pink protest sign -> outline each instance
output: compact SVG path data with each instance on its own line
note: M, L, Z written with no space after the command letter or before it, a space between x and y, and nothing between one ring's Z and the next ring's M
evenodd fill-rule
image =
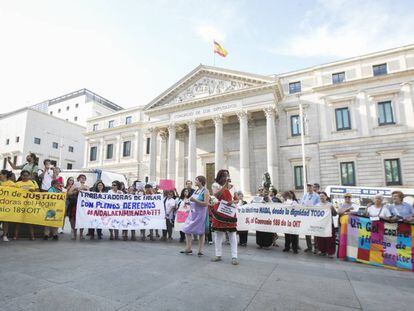
M159 189L164 190L174 190L175 188L175 182L174 180L166 179L161 179L159 182Z

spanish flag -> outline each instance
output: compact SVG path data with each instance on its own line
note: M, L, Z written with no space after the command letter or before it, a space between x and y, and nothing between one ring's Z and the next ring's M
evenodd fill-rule
M215 53L223 57L226 57L228 53L218 42L214 41L214 53Z

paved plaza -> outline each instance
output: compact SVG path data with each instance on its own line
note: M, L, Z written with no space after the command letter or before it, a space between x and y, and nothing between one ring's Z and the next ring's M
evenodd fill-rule
M184 246L175 240L169 243L161 242L139 242L109 241L107 233L104 240L71 241L69 234L63 234L60 241L23 240L0 243L0 310L123 310L321 310L409 310L414 304L414 273L391 270L304 254L283 253L281 247L264 250L257 249L254 243L255 237L250 235L248 247L239 249L240 266L230 265L229 246L224 246L224 261L217 263L210 262L215 246L206 246L205 257L199 258L194 255L183 255L178 253ZM278 239L279 246L283 244L283 239Z

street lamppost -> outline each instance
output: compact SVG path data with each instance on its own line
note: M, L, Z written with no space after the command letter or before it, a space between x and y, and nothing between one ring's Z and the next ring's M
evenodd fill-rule
M305 146L304 136L305 134L305 130L304 121L305 123L303 112L303 107L300 98L300 94L297 95L299 107L300 128L301 134L301 144L302 160L302 164L303 170L302 174L303 178L304 191L307 184L306 165Z

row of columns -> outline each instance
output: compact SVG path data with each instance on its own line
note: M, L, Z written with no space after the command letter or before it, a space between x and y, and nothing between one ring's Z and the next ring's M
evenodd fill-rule
M248 114L244 110L236 114L239 120L240 128L240 190L247 194L251 194L250 183L250 158L249 156L250 150L248 124ZM267 167L273 183L276 187L278 183L278 169L276 156L277 140L275 121L275 108L269 107L264 110L266 118L266 135L267 157ZM187 123L188 131L188 179L192 180L196 177L197 171L197 159L196 136L197 132L196 121L193 120ZM215 129L215 154L214 158L216 171L225 168L224 160L223 117L220 115L213 118ZM176 152L175 148L176 138L176 127L174 123L167 126L168 134L167 179L176 179ZM150 180L156 180L157 142L157 131L154 129L149 129L150 137L150 155L149 176Z

